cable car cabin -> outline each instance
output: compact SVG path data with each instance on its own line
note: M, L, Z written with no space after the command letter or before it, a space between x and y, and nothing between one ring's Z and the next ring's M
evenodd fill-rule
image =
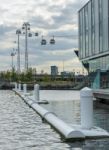
M17 29L19 30L16 30L16 34L21 34L21 30Z
M32 37L32 33L30 33L29 32L28 37Z
M38 33L35 33L35 36L38 36Z
M55 44L55 40L53 39L51 39L50 42L50 44Z
M23 29L25 29L24 25L22 28Z
M30 27L28 27L28 30L30 30Z
M46 45L47 43L45 39L42 39L41 44L42 45Z

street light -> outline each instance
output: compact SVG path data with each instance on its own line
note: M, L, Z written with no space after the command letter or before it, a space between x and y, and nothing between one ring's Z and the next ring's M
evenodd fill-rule
M12 63L12 73L14 69L13 58L15 56L16 52L15 53L14 48L12 52L11 51Z
M21 32L21 31L22 30L18 29L17 28L16 33L18 36L18 43L17 56L17 73L20 73L20 52L19 39Z
M25 34L25 71L28 71L28 37L32 37L32 34L30 32L30 26L29 22L25 22L24 24L23 22L22 30L24 31L23 34ZM29 34L28 32L29 30Z

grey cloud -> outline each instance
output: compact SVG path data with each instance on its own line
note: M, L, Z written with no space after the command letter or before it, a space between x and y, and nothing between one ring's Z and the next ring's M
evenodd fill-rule
M12 26L0 25L0 37L1 37L7 33L8 32L10 32L16 28Z
M10 55L12 51L13 50L9 48L7 49L0 49L0 56L10 56Z
M35 16L37 17L33 17L28 21L32 22L32 26L39 28L43 28L47 29L49 25L49 23L48 22L44 20L44 18L40 16Z
M70 54L70 52L62 56L60 55L54 55L50 52L60 51L62 52L69 51L69 48L73 50L78 48L78 32L77 28L63 29L64 24L65 25L76 25L77 27L77 13L78 11L87 0L84 0L80 2L79 1L71 2L67 1L65 7L53 5L50 4L45 1L32 0L28 3L25 0L25 2L20 4L17 9L18 11L21 6L21 10L24 6L24 14L22 14L22 11L20 13L20 11L16 12L14 9L13 13L11 9L11 13L12 15L18 17L21 23L21 21L24 16L24 21L26 18L28 22L29 21L31 25L31 30L33 27L33 29L37 27L40 31L40 33L44 31L48 34L46 36L47 42L49 42L51 35L55 35L56 44L51 46L49 43L45 46L41 46L40 43L41 39L41 35L36 39L32 37L29 41L28 45L29 57L29 63L39 65L45 63L43 62L52 61L58 61L61 59L67 60L72 59L76 56L74 54L72 51ZM0 40L2 41L6 41L7 39L5 38L9 38L8 40L11 41L11 37L14 42L17 38L15 34L16 28L11 24L10 23L8 27L5 23L5 25L0 25ZM38 6L39 7L41 8L43 13L43 8L50 14L51 18L51 23L50 20L49 16L47 21L43 15L39 13L38 15L34 13ZM22 56L22 65L24 62L24 55L25 49L24 38L25 37L21 36L20 41L20 48ZM4 49L0 49L0 55L5 56L6 56L10 55L11 49L9 48L5 49L4 47ZM9 12L9 10L5 9L3 9L2 13ZM67 35L72 35L75 37L67 37ZM26 9L26 7L30 4L32 5ZM17 48L17 45L12 45L16 48ZM13 18L11 19L15 19L15 23L17 18ZM17 7L17 6L14 2L14 6ZM56 37L58 36L65 36L63 37ZM25 7L24 3L27 3Z
M40 40L38 41L33 41L28 44L28 45L31 49L31 53L35 53L37 49L38 50L42 51L45 50L52 50L53 51L58 50L62 50L62 51L66 50L67 52L67 50L73 48L71 49L75 49L76 47L76 50L78 46L77 39L61 39L55 38L56 44L54 45L50 45L49 43L49 39L46 41L48 42L47 45L43 46L40 45Z
M31 64L38 64L36 65L40 64L44 64L45 62L52 61L59 61L63 60L67 61L71 59L72 59L72 61L75 56L74 51L73 53L73 49L72 52L69 52L64 55L59 55L61 54L57 55L53 54L49 52L49 53L44 52L46 53L43 52L41 56L40 54L37 58L36 56L36 60L35 57L33 60L32 55L30 55L31 59L30 63L31 61ZM37 63L36 61L37 59Z
M58 6L52 6L48 8L49 11L54 12L61 12L61 14L59 15L53 15L52 18L54 20L55 28L57 25L57 28L62 25L67 24L77 24L77 21L78 17L77 17L79 9L81 8L81 3L80 3L76 1L75 3L73 2L66 4L66 6L67 7L63 8L60 6L56 7ZM88 1L86 0L84 0L82 3L84 4L85 1Z
M54 30L48 32L48 36L53 36L53 35L57 37L60 36L58 37L63 36L63 38L68 39L69 38L74 39L78 39L78 35L77 34L78 30L76 29L74 29L70 30L72 29L62 30L63 29L59 30L55 31L56 30L52 31Z

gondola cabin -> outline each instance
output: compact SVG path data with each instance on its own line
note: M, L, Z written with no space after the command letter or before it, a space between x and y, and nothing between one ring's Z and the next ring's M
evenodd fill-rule
M35 33L35 36L38 36L38 33Z
M51 39L50 42L50 44L53 44L51 45L55 44L55 40L53 39Z
M24 30L25 28L23 25L22 29Z
M46 45L47 43L45 39L42 39L41 44L42 45Z

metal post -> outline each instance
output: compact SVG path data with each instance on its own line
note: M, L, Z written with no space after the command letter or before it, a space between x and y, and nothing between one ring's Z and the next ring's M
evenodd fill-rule
M20 54L19 41L19 33L18 35L18 49L17 62L17 72L20 73Z
M14 54L12 54L12 72L13 70L13 58Z
M28 30L30 30L30 24L27 22L25 22L22 27L22 28L25 32L24 31L25 37L25 72L29 71L28 70Z
M80 97L81 111L81 126L84 128L89 129L93 127L93 96L92 89L86 87L84 88L80 91Z
M23 91L25 95L27 92L27 84L23 84Z
M17 40L18 44L17 55L17 73L20 73L20 52L19 39L21 32L21 31L22 30L18 29L17 28L16 33L18 36L18 42Z
M27 24L25 24L25 69L27 72L28 68L28 51L27 46L28 48L28 43L27 34L28 36Z
M15 83L15 90L17 90L17 83Z
M13 58L15 55L15 53L13 52L11 53L12 61L12 73L14 68L13 63Z
M21 91L21 84L19 84L19 91Z
M39 95L39 85L37 84L35 85L34 86L34 98L37 102L38 101L40 100Z

